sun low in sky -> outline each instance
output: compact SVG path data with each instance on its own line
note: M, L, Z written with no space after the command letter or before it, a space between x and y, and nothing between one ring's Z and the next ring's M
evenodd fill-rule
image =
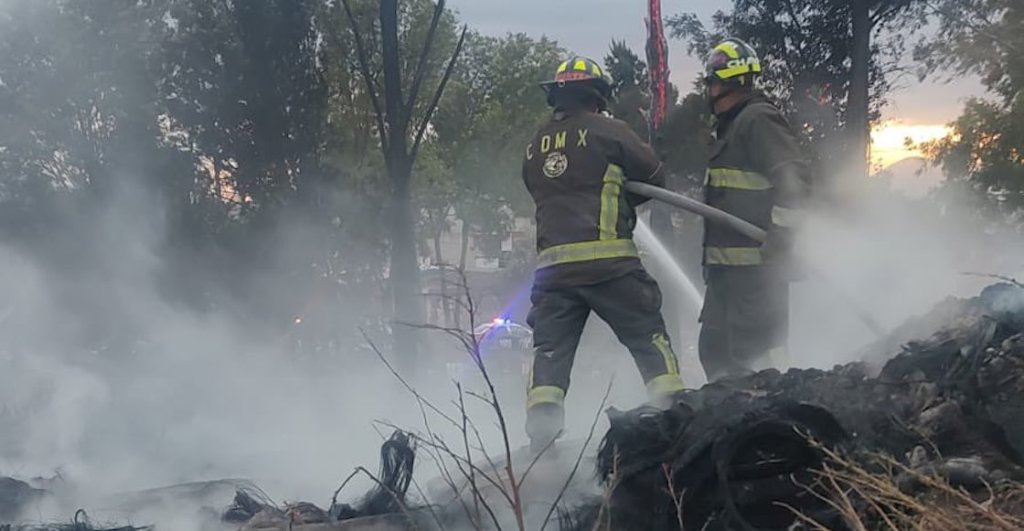
M873 169L878 170L888 167L893 164L908 158L922 157L923 155L918 146L923 143L940 139L947 136L952 132L947 125L910 125L891 120L878 125L871 131L871 161Z
M941 182L942 177L941 171L925 162L921 144L943 138L951 134L950 127L942 125L908 124L893 120L882 122L873 129L871 135L871 168L874 173L884 176L892 190L897 191L912 197L921 197Z

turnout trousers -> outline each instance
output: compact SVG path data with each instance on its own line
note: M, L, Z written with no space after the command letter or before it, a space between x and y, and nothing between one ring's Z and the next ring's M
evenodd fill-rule
M732 267L707 267L705 272L706 296L700 319L699 356L709 382L749 374L758 369L783 362L788 339L789 317L789 282L776 268L764 266L736 266Z
M573 287L547 288L534 287L531 298L533 306L527 319L534 332L534 360L529 382L527 412L527 433L534 444L546 445L560 433L564 425L564 403L576 352L586 322L592 310L608 324L622 344L630 351L651 396L656 401L684 389L675 354L672 349L661 313L662 296L656 281L641 269L597 284Z

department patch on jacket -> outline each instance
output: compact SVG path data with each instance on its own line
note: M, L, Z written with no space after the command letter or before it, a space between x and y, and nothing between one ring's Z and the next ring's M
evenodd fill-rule
M568 157L564 154L560 152L553 152L546 157L543 167L543 172L546 177L553 179L562 176L568 168L569 164Z

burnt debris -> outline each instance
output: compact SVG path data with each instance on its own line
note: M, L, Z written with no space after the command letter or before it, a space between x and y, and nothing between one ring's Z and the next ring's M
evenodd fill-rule
M276 506L262 493L245 490L237 490L234 502L221 517L223 522L233 524L269 525L279 523L290 525L309 524L319 524L405 512L407 508L407 493L411 484L416 454L415 440L409 435L397 429L381 447L379 473L374 477L374 487L355 505L338 503L335 496L330 509L324 510L311 503L299 502L280 508Z
M624 412L609 410L611 425L598 456L598 474L612 492L606 508L599 499L567 516L564 529L595 529L620 529L789 529L797 520L797 512L831 529L845 529L837 510L813 486L831 455L841 455L872 469L882 454L906 467L897 484L910 492L919 487L922 475L938 476L958 488L983 489L998 482L1021 479L1024 449L1024 290L1015 285L1001 284L986 288L979 297L957 303L954 313L948 301L936 309L941 315L916 320L911 327L941 317L947 324L926 340L907 342L879 371L864 361L829 370L792 370L784 374L772 370L711 385L682 397L668 412L645 408ZM615 516L609 526L606 515Z

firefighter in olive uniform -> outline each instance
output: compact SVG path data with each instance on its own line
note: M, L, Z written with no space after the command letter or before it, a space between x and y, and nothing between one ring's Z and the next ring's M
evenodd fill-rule
M646 199L622 191L626 178L662 186L665 177L658 156L624 122L608 117L605 112L612 89L600 66L587 58L574 58L560 65L553 81L542 84L555 115L527 145L522 176L536 206L538 260L528 321L534 332L534 358L528 391L527 432L535 448L551 442L563 428L565 399L577 346L591 310L609 324L621 343L630 350L653 400L666 400L684 387L661 314L661 294L657 283L644 271L632 235L636 220L635 208Z
M760 367L784 360L789 324L789 282L795 279L796 268L791 259L793 231L799 223L801 207L808 193L808 165L795 134L780 111L752 86L762 69L755 51L743 41L732 38L718 44L708 56L705 75L708 100L717 119L716 138L711 150L705 189L707 204L737 216L766 230L769 237L764 244L740 234L726 226L710 222L706 223L703 258L707 291L701 317L702 324L699 342L700 359L710 381L747 374Z

